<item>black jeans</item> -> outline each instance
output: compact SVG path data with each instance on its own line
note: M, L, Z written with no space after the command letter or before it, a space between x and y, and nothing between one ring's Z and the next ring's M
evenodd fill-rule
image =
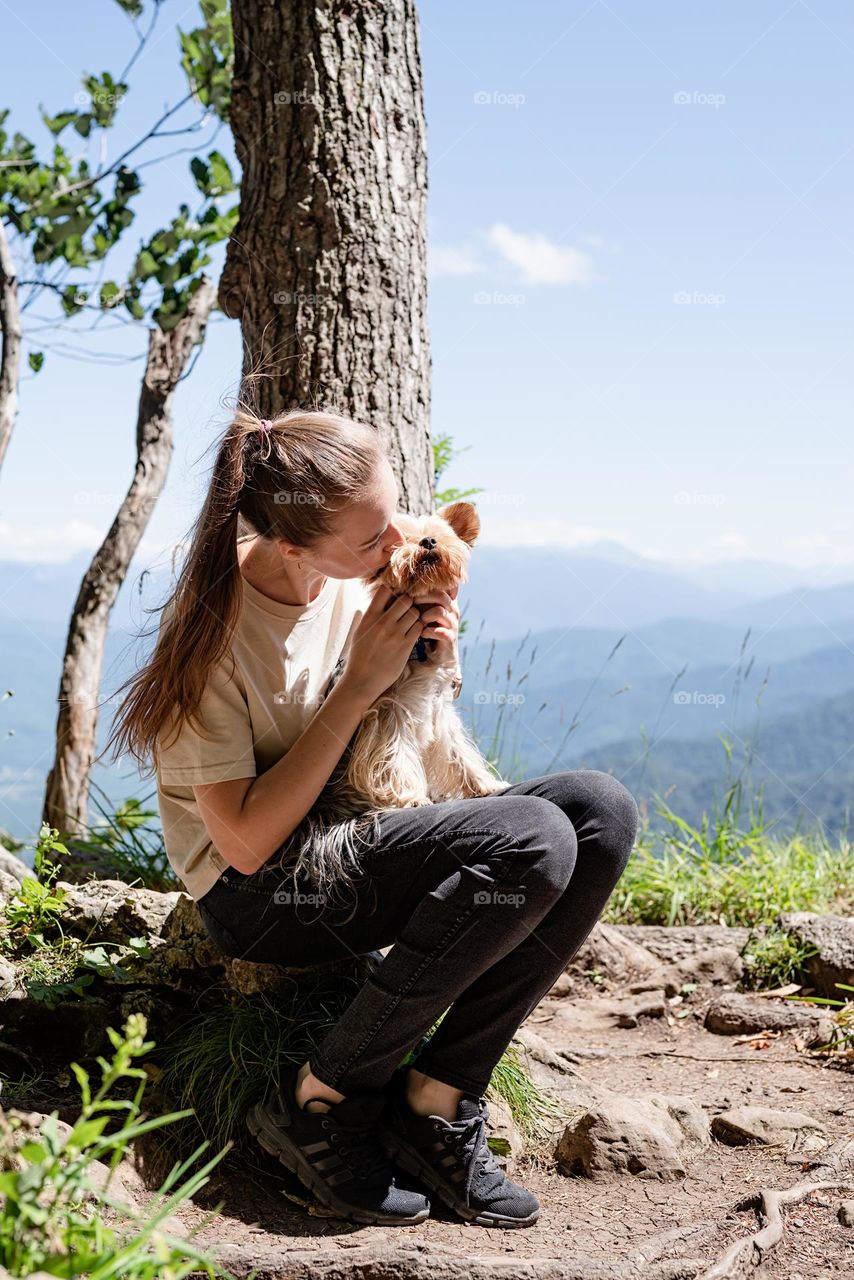
M528 779L495 796L448 801L381 814L382 841L362 858L356 911L351 904L334 912L317 901L311 887L263 866L249 877L229 868L197 904L204 924L215 943L228 954L260 962L307 965L392 946L341 1017L310 1056L310 1070L339 1093L380 1090L401 1061L444 1012L446 1016L413 1063L419 1070L460 1090L482 1095L512 1036L557 979L596 923L627 863L636 838L639 814L633 796L612 774L584 769Z

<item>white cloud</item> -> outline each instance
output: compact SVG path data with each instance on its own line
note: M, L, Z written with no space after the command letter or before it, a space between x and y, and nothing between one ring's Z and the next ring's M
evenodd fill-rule
M592 258L585 251L571 247L563 247L553 242L540 233L527 233L514 231L504 223L496 223L486 233L487 240L501 254L504 259L522 271L524 281L530 283L571 284L588 284L597 279Z
M433 276L459 276L473 274L482 269L475 256L468 248L443 245L429 245L428 250L428 273Z
M746 558L749 554L748 542L742 534L730 531L705 540L704 546L711 553L715 555L721 554L725 558Z
M7 560L35 561L49 563L62 563L81 550L96 550L101 544L109 526L100 529L81 520L71 520L54 527L46 527L42 524L36 524L33 528L24 529L7 521L0 521L0 544L3 548L3 558Z
M556 545L578 549L603 541L616 542L627 545L626 535L619 530L572 525L559 518L520 519L494 518L488 510L489 502L481 502L476 494L473 499L478 508L482 521L482 532L478 539L478 545L507 546L523 546Z

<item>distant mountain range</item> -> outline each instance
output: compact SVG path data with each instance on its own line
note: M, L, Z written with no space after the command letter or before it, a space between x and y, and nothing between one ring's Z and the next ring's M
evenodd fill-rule
M766 816L779 818L781 829L825 823L831 832L845 830L854 774L854 630L854 580L839 580L844 570L817 566L808 572L763 562L725 562L695 570L645 559L616 544L599 544L582 552L540 547L475 547L470 581L460 592L464 626L460 650L466 679L459 708L489 755L498 754L507 777L582 767L610 769L642 800L669 792L675 810L693 822L723 793L725 757L719 734L732 740L735 771L759 731L751 773L764 787ZM69 615L90 556L83 553L58 566L0 560L0 689L15 693L0 703L0 827L30 839L37 826L56 719L56 696ZM152 641L137 637L157 624L157 615L145 612L163 602L170 590L167 570L133 571L118 597L105 659L99 750L107 739L111 710L107 697L140 662ZM94 780L114 801L153 793L153 783L125 765L95 768Z

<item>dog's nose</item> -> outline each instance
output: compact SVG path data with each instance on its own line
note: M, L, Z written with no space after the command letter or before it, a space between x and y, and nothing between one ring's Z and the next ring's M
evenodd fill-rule
M436 538L432 537L425 537L420 540L419 545L428 549L431 549L435 547L437 542Z

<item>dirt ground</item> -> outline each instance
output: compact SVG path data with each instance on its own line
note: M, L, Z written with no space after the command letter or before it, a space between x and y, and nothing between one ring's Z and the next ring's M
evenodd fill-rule
M428 1221L415 1227L364 1227L308 1212L301 1184L262 1153L243 1179L214 1180L211 1191L225 1202L221 1215L197 1236L198 1243L227 1248L222 1260L247 1275L239 1260L256 1259L259 1278L321 1273L316 1267L301 1268L307 1250L342 1262L346 1249L355 1264L363 1246L378 1246L390 1259L408 1242L419 1259L450 1256L442 1274L562 1276L615 1274L648 1245L647 1262L635 1262L637 1276L698 1276L733 1242L762 1226L752 1209L736 1209L740 1201L762 1187L785 1188L822 1174L808 1174L810 1157L764 1146L729 1147L716 1142L690 1161L686 1178L662 1183L625 1174L606 1182L565 1175L521 1161L512 1175L538 1195L543 1209L534 1227L505 1231L462 1224L438 1203ZM578 1071L612 1090L635 1095L646 1090L688 1095L712 1115L730 1105L752 1103L806 1112L824 1125L831 1142L854 1136L854 1075L822 1064L797 1049L795 1032L784 1032L758 1048L707 1032L702 1025L705 1002L698 991L686 1018L642 1018L634 1029L584 1025L590 997L545 999L525 1025L555 1047L577 1055ZM785 1211L784 1238L757 1274L788 1280L828 1280L854 1276L854 1228L841 1225L836 1216L843 1194L829 1190ZM330 1274L407 1275L406 1265L395 1269L389 1260L388 1273L374 1265L333 1270ZM655 1247L655 1239L675 1230L670 1247ZM181 1214L188 1225L198 1217L192 1209ZM694 1260L681 1271L674 1259Z

